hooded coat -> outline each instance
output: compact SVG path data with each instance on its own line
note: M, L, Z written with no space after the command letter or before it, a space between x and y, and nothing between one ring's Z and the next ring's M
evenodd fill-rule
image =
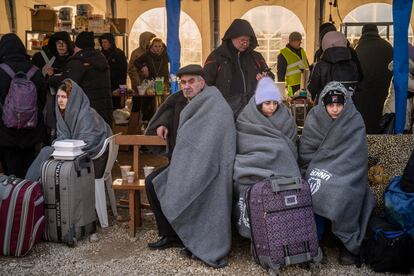
M135 66L134 63L136 59L137 59L146 52L149 44L152 38L156 37L156 35L150 32L144 32L140 34L139 39L139 47L133 51L132 51L130 59L128 66L128 76L130 77L133 90L138 91L136 86L140 86L141 80L138 70Z
M69 34L64 31L60 31L62 32L57 32L52 35L48 40L48 44L44 47L42 49L50 60L54 55L55 59L52 65L55 74L61 72L61 68L65 65L68 59L73 55L74 51L74 46ZM35 65L40 69L42 69L46 63L41 53L42 52L38 52L33 55L32 60L33 65ZM66 55L60 56L58 52L56 47L56 43L59 39L65 42L68 50Z
M393 59L393 47L385 40L380 37L376 25L368 24L363 27L362 34L356 49L363 70L364 78L359 87L359 92L355 95L354 99L356 107L363 117L366 127L367 134L378 134L380 131L379 122L382 116L383 105L388 94L388 90L392 76L392 72L388 70L388 65Z
M19 129L7 128L0 119L0 147L14 147L23 148L35 146L35 145L43 140L45 133L45 128L43 122L42 110L45 104L47 86L40 70L38 70L30 80L36 85L37 90L38 122L36 128L30 129ZM0 41L0 63L5 63L11 67L15 72L22 71L27 73L32 66L33 65L29 62L25 47L19 38L14 34L10 33L3 36ZM8 92L11 80L7 73L0 69L0 104L3 105ZM2 112L0 110L0 117Z
M119 85L125 85L126 83L128 63L124 52L120 49L116 47L114 36L110 33L104 33L99 39L100 44L102 49L102 53L106 58L110 68L111 86L111 92L119 88ZM108 40L111 46L108 50L103 50L102 45L102 40L104 39Z
M333 36L327 36L326 34L322 42L323 52L321 60L315 65L312 71L307 88L310 93L313 100L317 100L321 92L324 88L326 84L332 81L338 81L342 83L351 85L354 89L356 87L359 78L357 65L353 60L349 49L347 46L347 41L345 37L338 32L327 32L333 34Z
M268 67L262 55L254 50L258 44L256 36L253 29L248 21L241 19L235 19L225 33L222 39L222 44L209 55L204 66L204 78L209 86L216 86L222 94L232 109L236 117L248 102L253 95L257 84L256 75L265 71ZM246 51L240 52L233 46L232 39L242 36L250 36L250 46ZM268 73L273 79L275 75Z
M50 85L56 89L59 87L63 80L69 78L78 84L89 98L91 107L95 109L108 125L112 125L112 94L110 82L110 71L108 63L105 57L101 53L94 49L90 48L91 49L82 49L71 57L63 69L63 73L59 76L54 76L49 79Z

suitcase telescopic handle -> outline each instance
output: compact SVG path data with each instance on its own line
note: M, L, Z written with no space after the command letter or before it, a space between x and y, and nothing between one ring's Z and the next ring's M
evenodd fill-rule
M271 179L270 182L271 180L272 191L276 193L278 192L290 190L300 190L302 187L301 177L289 177L287 178L281 178Z

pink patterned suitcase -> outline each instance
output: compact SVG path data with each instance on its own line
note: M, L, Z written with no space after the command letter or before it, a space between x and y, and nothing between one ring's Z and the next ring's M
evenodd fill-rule
M277 273L280 267L307 262L319 263L323 256L317 238L316 227L312 205L312 200L309 185L299 177L271 177L255 184L248 192L248 209L250 220L252 247L252 251L255 261L270 272Z
M30 250L34 244L41 240L45 225L44 208L44 201L40 183L35 181L20 179L14 177L0 176L0 251L2 255L9 256L15 256L17 257L26 255Z

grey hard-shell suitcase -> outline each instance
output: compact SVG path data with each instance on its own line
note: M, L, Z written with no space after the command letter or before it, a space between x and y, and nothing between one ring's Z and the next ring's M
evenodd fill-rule
M75 246L79 238L94 232L96 229L94 167L91 159L86 153L77 157L73 160L60 160L50 159L42 165L42 180L45 202L46 227L44 236L45 240L66 243L70 246Z
M250 220L252 247L252 253L255 261L268 270L270 274L277 274L280 267L301 263L311 262L317 264L321 261L323 256L317 238L316 227L312 205L312 200L309 185L299 177L290 177L274 176L263 180L253 185L247 193L248 211Z

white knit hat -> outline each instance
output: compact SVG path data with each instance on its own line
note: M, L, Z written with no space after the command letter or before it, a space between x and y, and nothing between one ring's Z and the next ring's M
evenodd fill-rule
M281 93L276 85L273 80L269 77L265 77L261 79L258 82L255 93L255 99L256 105L259 105L267 101L275 101L279 103L283 102L282 101L282 98Z

